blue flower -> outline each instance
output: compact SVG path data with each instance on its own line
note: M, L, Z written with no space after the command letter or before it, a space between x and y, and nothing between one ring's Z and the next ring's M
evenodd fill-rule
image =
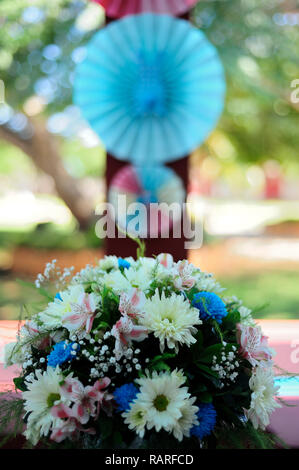
M120 269L126 269L130 268L130 263L126 260L122 258L118 258L118 265Z
M60 300L61 302L62 300L62 298L60 293L58 293L60 292L56 293L55 298L56 299Z
M195 294L192 301L192 305L198 309L200 313L200 318L204 320L211 319L215 319L220 325L222 322L222 320L227 314L226 306L220 297L214 293L206 292L200 292Z
M115 389L114 394L114 399L118 406L118 411L126 411L130 408L130 404L136 397L139 391L137 387L135 387L133 383L129 383L131 384L126 384L120 387Z
M216 423L216 418L217 414L215 409L212 404L199 404L199 410L197 413L197 417L200 425L193 426L190 432L192 436L202 439L207 436L210 435L214 428Z
M74 343L66 343L65 341L61 341L61 342L55 344L52 351L51 352L47 357L48 361L48 365L52 367L56 367L56 366L64 363L64 362L72 360L76 355L77 354L72 354L72 352L77 352L79 349L79 344L76 350L73 347Z

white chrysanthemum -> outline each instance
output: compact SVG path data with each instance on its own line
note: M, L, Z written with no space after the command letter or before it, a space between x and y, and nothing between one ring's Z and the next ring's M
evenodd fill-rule
M221 293L225 290L215 279L212 274L201 272L196 275L195 274L196 281L196 285L197 289L201 291L212 292L216 294L220 294Z
M269 416L276 408L281 406L275 399L279 389L279 387L275 385L273 371L271 368L263 368L262 366L258 366L255 370L249 381L249 385L252 392L251 397L251 403L250 408L247 412L247 416L252 422L255 429L259 428L263 429L270 424Z
M138 402L133 402L133 403L128 411L122 413L122 417L125 419L124 421L128 426L130 430L134 431L142 438L144 437L147 420L146 415L147 417L147 411L143 404Z
M99 283L105 272L97 266L87 265L86 267L82 269L75 275L71 281L71 285L74 284L81 284L81 285L85 283Z
M48 367L44 374L37 370L36 377L31 382L27 382L27 391L23 392L22 396L25 401L24 407L25 411L30 413L27 423L27 428L24 434L33 441L33 445L37 443L39 437L48 435L50 431L51 427L58 427L61 420L52 416L51 409L54 405L61 403L63 400L60 393L60 384L63 378L61 371L58 366L57 368Z
M60 292L61 299L55 298L53 302L49 303L49 304L45 311L38 314L38 318L46 325L48 329L62 327L62 317L71 312L72 310L72 304L76 304L80 302L85 293L83 285L71 285L67 290Z
M147 429L155 428L158 433L162 429L171 432L178 426L178 422L183 415L181 410L186 406L190 396L187 387L181 387L185 380L182 374L178 374L176 370L171 373L165 372L158 373L154 372L152 377L148 376L136 380L140 387L140 390L131 408L134 406L134 411L139 411L140 418L139 431L136 425L134 426L133 418L130 414L130 410L123 414L132 429L134 429L141 435L140 431L143 433L145 426L145 420ZM136 413L133 413L135 420L136 418Z
M173 293L170 297L166 297L164 291L160 297L158 289L152 298L147 300L143 308L144 314L140 316L139 322L142 326L146 327L149 332L153 332L155 336L160 340L160 348L163 353L166 343L169 349L174 349L177 353L179 344L185 344L188 346L196 342L194 335L197 331L194 325L199 325L203 322L199 319L198 310L190 306L189 302L181 295Z
M139 258L137 263L141 266L148 271L150 271L154 269L157 264L157 260L153 258L147 257L142 257L140 258Z
M99 264L100 269L107 271L111 269L118 269L118 260L117 256L105 256L104 258L100 260L98 264Z
M150 271L144 267L140 266L137 270L135 267L125 268L123 274L120 270L115 271L105 274L102 281L104 285L110 287L117 292L126 292L132 289L132 287L137 287L144 291L148 288L152 280L150 275Z
M116 292L125 292L129 291L132 287L130 283L122 273L122 272L118 270L105 274L102 281L103 285L104 285L111 288Z
M253 318L251 314L252 311L244 306L240 306L238 310L240 314L240 323L245 326L247 326L256 327L256 323Z
M172 267L166 268L158 259L143 257L138 259L139 267L137 266L138 271L141 267L143 270L143 274L145 270L148 282L153 280L164 281L168 279L171 280L173 272Z
M137 287L143 291L147 290L149 287L153 279L151 274L153 270L146 268L148 267L141 266L137 269L133 268L135 267L130 267L129 269L125 270L125 275L127 279L130 283L132 287Z
M172 430L174 437L180 441L182 441L184 437L190 437L190 433L191 429L194 425L198 425L199 423L196 413L198 412L199 408L193 404L196 400L195 396L186 400L184 404L180 410L182 415L176 423Z

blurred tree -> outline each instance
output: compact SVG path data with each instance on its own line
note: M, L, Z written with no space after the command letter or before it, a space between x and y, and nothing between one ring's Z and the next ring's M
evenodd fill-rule
M0 137L22 149L40 169L51 175L55 181L57 192L70 208L82 227L86 227L92 218L93 208L75 180L65 168L60 153L59 136L66 137L76 134L82 126L75 108L71 106L73 70L84 54L84 45L90 37L103 23L103 13L100 7L92 2L80 0L0 0L0 77L5 83L5 105L0 106ZM228 85L226 108L217 130L203 147L204 151L212 152L222 159L225 148L229 155L248 161L296 159L299 145L298 122L299 105L291 101L291 82L299 77L298 49L299 45L299 3L294 0L201 0L193 12L193 22L205 32L218 49L226 70Z
M205 32L218 49L225 68L228 85L225 111L218 127L232 146L228 155L247 161L263 161L270 158L281 161L298 158L299 136L298 130L299 120L298 115L299 103L292 103L291 95L294 90L291 86L292 81L299 78L299 59L298 55L299 41L299 0L201 0L193 12L193 22ZM212 134L210 149L221 158L227 158L221 140L217 146L218 139L214 139Z
M77 181L66 169L62 159L57 135L61 134L65 137L75 134L81 123L77 118L76 111L68 107L72 97L72 76L75 65L82 55L82 45L103 22L103 13L97 5L91 4L87 10L85 1L55 0L36 0L32 2L25 0L1 0L0 5L0 77L5 85L5 104L0 109L0 137L22 149L32 160L39 169L52 176L59 196L63 199L78 221L81 228L86 228L93 219L94 209L91 202L81 189ZM74 120L68 119L68 128L62 125L68 117L63 114L66 108Z

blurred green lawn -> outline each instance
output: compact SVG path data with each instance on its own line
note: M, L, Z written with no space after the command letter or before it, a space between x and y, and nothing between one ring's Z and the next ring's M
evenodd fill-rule
M279 319L295 319L299 318L299 272L289 271L266 271L255 274L248 274L234 278L218 278L222 285L227 288L226 295L235 295L242 299L245 306L252 308L260 307L266 304L268 304L254 315L258 318ZM21 306L24 304L28 306L30 311L36 312L41 304L42 299L35 290L19 284L10 276L3 276L0 279L0 320L11 320L19 318Z
M223 286L227 288L226 294L231 295L235 295L243 300L244 305L250 308L260 307L264 305L266 306L254 315L259 318L276 319L299 319L299 272L282 270L284 271L267 271L235 277L227 277L219 280Z

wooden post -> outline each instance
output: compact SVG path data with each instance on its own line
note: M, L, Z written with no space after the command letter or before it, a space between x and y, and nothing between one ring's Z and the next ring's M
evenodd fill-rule
M183 224L181 220L181 238L173 238L171 229L170 232L170 237L166 239L160 237L156 239L150 238L144 239L146 246L146 255L150 256L165 252L172 254L175 260L186 259L187 257L187 252L184 245L185 243L185 239L183 233ZM105 241L105 250L107 255L114 255L122 257L133 256L135 258L137 246L130 238L109 238L107 237ZM107 153L106 181L107 195L111 181L115 174L124 166L130 163L129 161L121 161L116 159L113 155ZM166 163L165 165L173 169L182 180L187 194L188 182L188 156L170 163ZM180 17L183 19L189 20L189 12ZM107 24L108 24L116 19L107 17L106 20Z

